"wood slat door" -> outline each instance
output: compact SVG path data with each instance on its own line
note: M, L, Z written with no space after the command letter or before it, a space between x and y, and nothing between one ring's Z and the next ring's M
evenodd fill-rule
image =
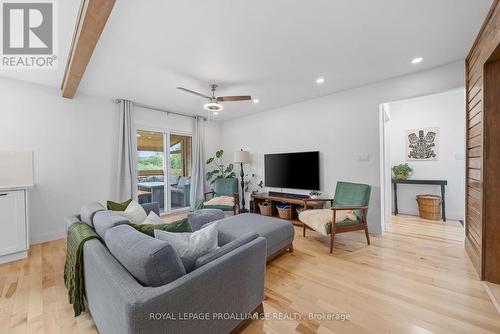
M484 263L485 259L484 249L485 245L485 196L488 190L485 186L485 154L486 128L485 115L485 64L489 61L500 41L500 8L499 1L495 0L478 37L466 60L466 84L467 132L467 163L466 176L467 180L466 197L466 248L470 258L481 278L485 279ZM500 169L498 175L500 179Z

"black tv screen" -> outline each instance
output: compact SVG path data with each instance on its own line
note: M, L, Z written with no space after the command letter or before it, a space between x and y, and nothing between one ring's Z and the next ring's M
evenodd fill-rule
M320 190L319 169L319 152L314 152L287 153L273 154L267 154L264 156L265 170L265 187L271 187L309 190Z

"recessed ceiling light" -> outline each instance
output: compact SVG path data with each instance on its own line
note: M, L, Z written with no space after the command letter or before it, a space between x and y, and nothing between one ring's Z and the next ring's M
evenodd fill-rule
M326 80L322 77L320 77L316 79L316 83L319 84L323 84L325 81Z
M260 102L259 99L253 99L253 103L258 104Z
M215 116L219 114L216 110L215 112L214 110L213 115L215 115Z
M413 64L417 64L422 62L423 60L423 58L421 57L417 57L415 58L410 62Z
M138 137L142 137L141 136L138 132L136 136Z

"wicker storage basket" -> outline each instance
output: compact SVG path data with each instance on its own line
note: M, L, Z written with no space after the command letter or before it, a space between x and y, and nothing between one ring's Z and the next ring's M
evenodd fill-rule
M283 219L290 220L291 218L292 211L290 206L285 206L281 207L278 205L277 204L278 213L280 218Z
M268 202L261 202L263 203L258 203L260 211L261 214L267 216L272 216L272 207L270 203Z
M297 215L300 215L301 212L305 210L305 208L301 206L302 207L297 207L296 209Z
M434 195L417 195L416 199L418 204L420 218L424 219L433 220L439 220L441 216L441 197Z

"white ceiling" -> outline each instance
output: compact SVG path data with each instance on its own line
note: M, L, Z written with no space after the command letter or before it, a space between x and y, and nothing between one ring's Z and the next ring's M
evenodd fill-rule
M123 1L117 2L80 86L80 91L95 95L113 98L125 97L142 103L189 114L206 114L202 107L205 102L202 98L175 90L179 85L208 94L208 83L220 84L220 95L249 94L261 101L258 105L248 102L228 102L218 118L222 120L267 110L372 82L437 66L465 58L493 0L272 0L235 1L227 0L197 1L191 0L175 1L169 0ZM59 1L59 44L60 50L59 69L50 71L0 71L1 75L58 87L62 78L68 50L80 1ZM416 56L425 57L420 65L411 65L409 61ZM321 75L327 81L319 87L314 81Z

